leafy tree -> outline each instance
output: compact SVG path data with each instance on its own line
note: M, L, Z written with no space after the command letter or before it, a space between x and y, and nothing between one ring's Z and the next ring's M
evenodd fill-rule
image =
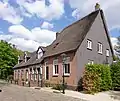
M13 74L13 69L12 69L17 62L18 59L18 55L22 54L22 51L18 50L10 44L8 42L1 40L0 43L0 79L6 79L8 76Z

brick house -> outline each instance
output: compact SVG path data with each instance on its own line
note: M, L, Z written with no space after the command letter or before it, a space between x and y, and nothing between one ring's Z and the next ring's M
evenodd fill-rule
M60 32L56 34L56 40L54 40L52 44L46 47L39 47L37 51L32 53L31 53L28 57L26 53L23 57L25 58L19 58L19 62L21 62L15 66L14 69L14 79L18 79L20 86L21 84L22 77L28 81L30 81L31 86L37 86L37 85L41 86L44 82L48 82L51 84L56 84L61 83L63 74L63 70L64 72L65 80L69 89L76 89L78 85L78 83L83 74L85 64L91 64L95 63L102 64L110 64L112 63L114 54L113 51L106 23L103 11L96 6L94 11L81 19L72 24L65 28ZM64 71L63 69L63 61L62 54L65 54L64 63Z

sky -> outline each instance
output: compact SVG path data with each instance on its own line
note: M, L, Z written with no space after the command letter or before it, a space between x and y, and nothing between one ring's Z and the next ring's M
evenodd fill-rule
M18 48L24 51L29 51L31 52L36 50L40 46L46 46L50 44L55 40L56 36L56 32L60 32L62 29L76 21L95 10L94 6L95 6L96 3L99 3L104 12L110 35L113 46L116 45L118 35L119 37L120 35L120 0L0 0L0 40L5 40L10 43L14 44Z

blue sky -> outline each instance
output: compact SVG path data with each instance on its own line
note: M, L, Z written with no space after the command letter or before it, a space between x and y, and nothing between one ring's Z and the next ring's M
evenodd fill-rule
M119 21L120 15L120 11L117 10L120 9L120 0L113 0L115 1L109 0L0 0L0 39L8 41L10 43L14 44L20 49L26 51L32 51L36 50L39 46L46 46L50 44L55 38L55 33L60 31L65 27L91 12L94 11L94 7L97 2L100 3L101 7L104 11L110 34L113 45L115 45L117 41L116 37L120 36L120 19Z

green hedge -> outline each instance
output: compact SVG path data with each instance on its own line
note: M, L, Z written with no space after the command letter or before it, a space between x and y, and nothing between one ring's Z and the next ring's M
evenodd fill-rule
M83 90L88 93L94 93L102 91L106 91L110 89L111 89L112 83L110 68L109 66L100 64L95 64L93 65L86 65L85 70L83 77Z
M116 63L113 63L111 66L111 71L112 81L112 85L113 89L120 89L120 61Z

